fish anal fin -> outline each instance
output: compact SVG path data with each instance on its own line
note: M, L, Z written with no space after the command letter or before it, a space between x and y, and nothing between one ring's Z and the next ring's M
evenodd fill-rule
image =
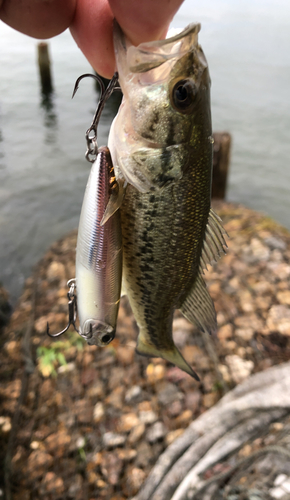
M160 350L153 345L146 342L146 336L144 340L141 332L138 337L137 342L136 352L141 355L145 356L154 357L159 357L164 359L175 365L198 381L200 381L199 377L185 360L180 352L173 343L171 349L160 349Z
M207 265L217 261L217 258L220 258L221 254L225 254L227 246L224 235L228 236L225 230L222 225L222 222L218 215L211 208L210 210L208 220L206 227L205 235L200 261L200 270L206 269Z
M199 273L192 287L183 302L179 308L183 315L193 324L202 330L210 334L216 332L217 327L216 314L213 301L209 294L204 281L200 273Z

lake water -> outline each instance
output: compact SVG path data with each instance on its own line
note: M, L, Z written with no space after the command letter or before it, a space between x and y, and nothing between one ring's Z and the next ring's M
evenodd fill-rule
M43 102L40 90L37 62L37 41L17 32L0 22L0 280L9 291L13 302L19 297L25 278L30 275L33 265L39 260L51 243L77 226L84 190L90 167L84 158L85 146L84 134L91 122L98 98L94 82L90 80L83 81L75 98L70 98L76 77L92 69L75 44L68 31L50 41L50 54L52 62L54 93L50 102ZM185 0L172 25L182 27L197 20L202 23L200 42L208 59L212 82L213 131L229 131L233 138L230 175L228 182L227 199L265 212L290 229L290 168L289 164L290 150L289 132L290 128L290 4L288 0L241 0L237 3L230 0ZM108 131L113 115L113 105L108 104L103 114L98 134L100 144L106 144Z

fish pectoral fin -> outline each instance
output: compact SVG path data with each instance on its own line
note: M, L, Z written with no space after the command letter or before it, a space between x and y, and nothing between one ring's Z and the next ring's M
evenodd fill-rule
M209 294L204 281L200 273L199 273L193 285L182 304L179 308L183 315L193 324L202 330L210 334L215 332L217 328L216 314L213 301Z
M125 190L124 182L118 182L118 187L112 191L112 193L109 199L108 203L101 221L100 224L102 226L106 223L115 212L119 209L122 204L124 198Z
M198 381L200 381L199 377L185 360L180 352L173 343L172 349L164 349L160 350L151 344L142 339L142 334L139 334L137 341L136 352L141 355L145 356L154 357L160 357L166 360L175 365Z
M225 230L222 225L222 222L218 215L211 208L210 210L208 220L206 227L205 235L200 261L200 270L207 269L207 265L217 261L217 258L220 258L221 254L225 254L227 246L224 235L228 236Z

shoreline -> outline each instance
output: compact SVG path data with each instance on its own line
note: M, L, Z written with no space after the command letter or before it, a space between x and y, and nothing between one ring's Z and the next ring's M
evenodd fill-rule
M26 280L24 290L8 325L1 336L0 391L3 400L0 416L7 420L2 420L2 441L1 462L10 451L12 467L9 480L16 493L15 499L24 498L31 492L38 498L45 498L57 490L59 497L70 491L68 498L83 499L86 491L89 498L125 500L136 494L158 458L167 446L183 433L191 421L213 406L227 392L252 374L290 359L290 232L268 217L242 206L223 202L214 202L213 207L220 216L229 235L227 254L205 273L205 279L216 308L219 329L215 338L203 336L177 312L174 318L173 328L176 344L201 378L201 384L162 359L145 358L135 354L137 327L126 298L122 298L115 339L107 348L87 346L77 333L68 333L55 340L48 338L45 332L48 320L52 334L64 327L67 321L67 280L74 277L76 230L53 244L35 268L34 274ZM48 357L52 352L56 356L49 364Z

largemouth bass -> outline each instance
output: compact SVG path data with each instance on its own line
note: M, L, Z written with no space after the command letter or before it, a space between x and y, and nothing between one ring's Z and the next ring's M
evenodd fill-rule
M80 218L77 241L76 262L76 278L78 313L80 325L79 332L87 341L89 345L95 344L101 346L107 345L114 338L121 291L122 267L122 245L120 212L112 210L113 215L104 223L104 219L106 208L114 205L119 196L119 188L115 178L109 148L101 147L91 170L84 197Z
M116 176L120 182L128 183L121 211L123 247L123 283L139 328L136 351L142 355L162 357L199 380L196 374L175 346L172 336L172 325L174 309L180 309L185 317L199 328L210 333L216 330L216 316L214 306L202 277L202 269L224 250L225 242L220 220L210 208L213 146L210 104L210 79L206 60L198 41L199 24L190 25L176 36L156 42L144 43L135 48L125 37L119 26L115 24L114 42L119 80L124 96L119 112L111 127L109 142Z

